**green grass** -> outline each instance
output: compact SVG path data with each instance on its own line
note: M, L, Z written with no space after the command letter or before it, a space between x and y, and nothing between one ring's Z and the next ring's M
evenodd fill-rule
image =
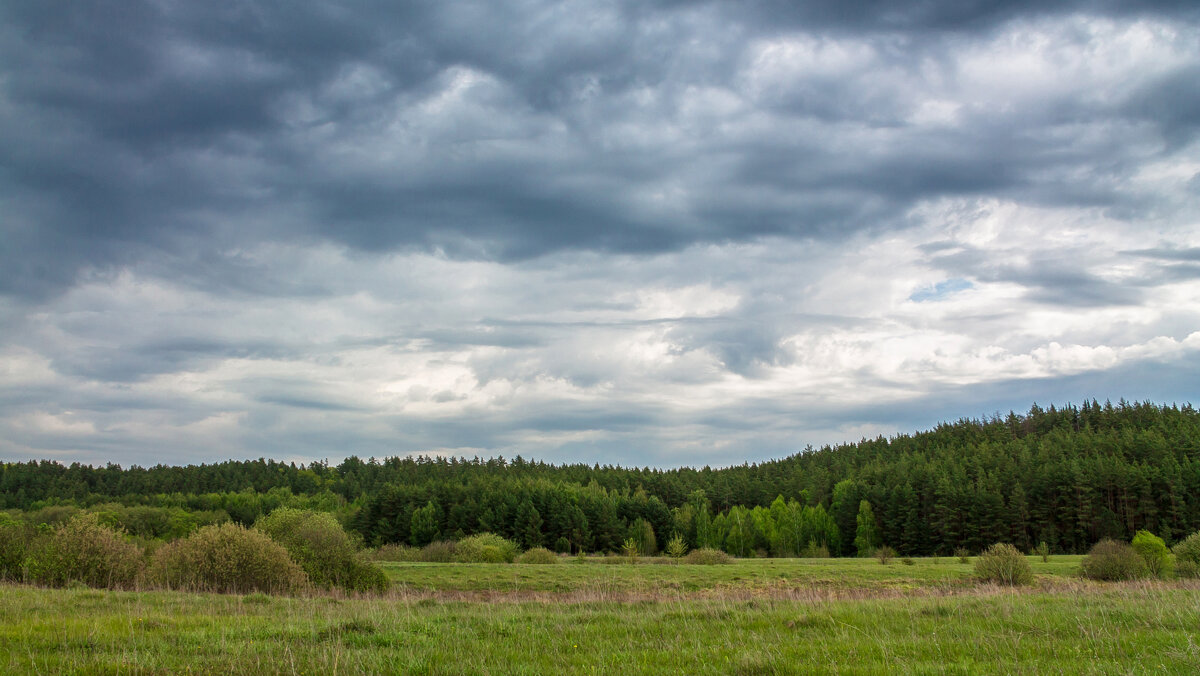
M382 566L398 589L422 592L586 592L680 594L692 596L703 591L719 595L731 591L771 591L815 588L839 591L903 592L957 588L974 584L972 563L960 563L957 558L915 559L914 565L903 565L898 559L886 566L873 559L740 559L729 565L704 566L700 565L651 563L644 559L639 564L603 563L593 558L582 564L568 558L555 565L386 563ZM1079 568L1080 556L1053 556L1048 563L1037 557L1028 557L1035 574L1050 579L1072 576Z
M965 582L972 566L947 559L908 566L854 561L742 561L730 566L563 564L553 566L389 565L390 575L432 586L418 593L402 591L384 598L230 596L168 592L121 592L0 586L0 674L162 674L189 673L282 674L397 673L420 674L591 674L1030 673L1198 673L1200 666L1200 587L1193 583L1098 584L1063 577L1078 561L1057 559L1035 566L1040 586L1015 591ZM678 582L678 590L617 600L592 593L597 575L615 590L649 592L655 583ZM781 574L792 584L843 592L847 597L793 599L771 582ZM456 600L464 591L498 593L492 601Z

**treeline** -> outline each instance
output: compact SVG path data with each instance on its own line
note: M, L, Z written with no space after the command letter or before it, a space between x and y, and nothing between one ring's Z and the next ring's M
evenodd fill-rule
M824 547L833 555L855 555L864 503L870 511L869 542L888 545L905 555L949 554L962 547L976 552L1000 540L1025 549L1044 541L1056 552L1083 552L1103 537L1127 540L1138 530L1149 530L1171 542L1200 528L1200 416L1192 406L1087 402L1062 408L1033 406L1028 413L943 424L926 432L807 450L782 460L717 469L653 469L577 464L556 466L522 459L390 458L298 465L262 460L182 467L65 466L47 461L0 465L0 506L29 511L55 504L94 505L98 503L226 510L235 521L249 523L272 508L270 494L339 513L345 524L373 544L396 542L415 544L491 531L523 543L567 550L611 551L632 536L645 546L681 534L692 547L714 545L736 555L813 553Z

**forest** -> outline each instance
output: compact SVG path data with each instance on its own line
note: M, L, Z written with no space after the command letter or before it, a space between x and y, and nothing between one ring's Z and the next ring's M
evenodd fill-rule
M486 532L501 534L525 547L543 546L562 552L615 552L631 537L646 554L679 536L691 547L714 547L738 556L854 556L884 544L907 556L947 555L962 549L977 552L996 542L1009 542L1026 552L1044 541L1054 553L1081 553L1106 536L1126 540L1144 528L1170 543L1200 528L1200 416L1191 405L1093 401L945 423L927 431L804 450L783 459L723 468L631 468L594 464L553 465L521 458L349 457L336 466L323 462L299 465L262 459L187 466L93 466L42 461L0 463L0 509L29 523L55 525L81 509L99 513L104 521L143 538L174 539L205 525L229 520L247 525L281 505L330 512L369 546L400 543L416 546Z

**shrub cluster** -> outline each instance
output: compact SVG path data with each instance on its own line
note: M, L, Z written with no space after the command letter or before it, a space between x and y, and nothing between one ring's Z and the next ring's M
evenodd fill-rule
M1082 560L1081 569L1082 575L1093 580L1112 581L1142 579L1150 573L1145 561L1130 544L1110 539L1104 539L1097 543Z
M515 559L518 549L517 544L501 536L490 533L482 533L464 538L456 543L453 560L466 563L510 563Z
M683 557L683 561L688 564L711 565L728 564L732 562L732 558L725 552L721 550L709 548L701 548L692 551Z
M982 581L1011 586L1030 584L1033 580L1032 570L1025 556L1013 545L1005 543L997 543L986 550L975 560L975 573Z
M525 564L554 564L558 562L558 555L543 547L535 547L528 550L516 558L516 563Z
M1174 563L1171 552L1161 538L1146 530L1139 530L1135 535L1132 541L1131 546L1146 563L1147 568L1151 575L1163 579L1172 577L1174 572Z
M151 562L150 576L153 581L168 588L229 593L295 593L307 587L310 581L303 569L291 559L286 549L263 532L247 529L238 524L227 523L203 527L188 537L165 545L156 552Z
M1200 531L1192 534L1177 544L1173 549L1176 559L1176 571L1178 576L1182 578L1200 578Z
M80 583L97 588L129 589L137 586L144 569L144 561L141 549L118 532L101 524L96 514L78 513L54 529L52 533L36 538L27 544L24 572L28 581L48 586L60 587L73 583Z
M303 568L313 586L324 588L340 588L347 591L384 592L391 584L381 569L360 556L359 548L333 516L328 513L288 508L279 508L255 522L255 528L283 546L291 558Z
M891 560L896 556L896 551L889 546L884 545L875 548L874 555L880 564L886 565L890 564Z

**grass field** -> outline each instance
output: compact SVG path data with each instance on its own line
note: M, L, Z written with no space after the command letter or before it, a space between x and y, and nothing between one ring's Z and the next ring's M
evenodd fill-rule
M166 674L171 673L302 674L369 673L452 674L549 674L1070 673L1200 673L1200 587L1193 583L1097 584L1070 578L1078 560L1055 556L1050 563L1036 563L1037 585L1016 591L971 583L969 566L951 559L919 560L912 566L848 560L750 560L724 566L613 565L593 563L538 566L455 564L389 564L388 571L400 588L389 597L372 599L302 598L0 587L0 673Z

